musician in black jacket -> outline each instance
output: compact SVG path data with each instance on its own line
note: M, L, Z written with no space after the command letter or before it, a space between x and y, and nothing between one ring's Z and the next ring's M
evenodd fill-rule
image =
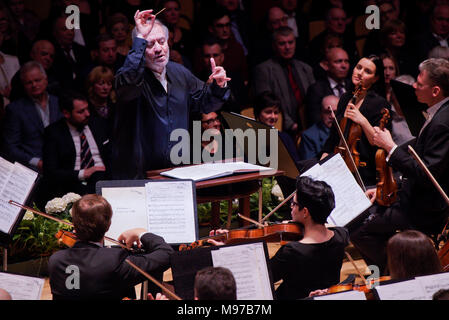
M128 230L118 237L118 241L124 241L128 248L135 242L144 250L143 254L132 255L128 250L120 248L109 248L103 246L104 236L111 224L112 210L110 205L103 197L93 194L84 196L72 206L72 216L78 240L73 247L56 252L50 257L48 267L50 278L50 285L53 299L121 299L125 297L133 297L134 286L147 279L125 261L127 259L154 277L161 278L163 273L169 266L169 257L173 250L161 237L140 228Z
M394 142L389 131L374 127L375 133L373 139L374 144L382 148L388 153L387 164L403 174L402 187L399 191L399 200L386 209L375 205L369 209L370 216L359 226L350 230L352 243L362 254L367 264L377 264L381 270L386 264L385 246L387 241L397 230L416 229L428 235L435 235L442 231L449 214L449 206L433 184L425 172L407 151L407 145L411 145L447 194L449 190L449 63L446 59L428 59L420 64L420 72L417 82L413 84L418 101L429 106L427 110L428 116L416 140L398 147ZM374 200L376 189L371 189L366 192Z

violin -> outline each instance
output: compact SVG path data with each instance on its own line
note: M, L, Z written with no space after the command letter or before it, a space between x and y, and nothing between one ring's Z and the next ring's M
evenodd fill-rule
M374 278L366 280L365 284L354 284L350 283L342 284L337 284L332 286L328 288L328 294L334 293L338 293L353 290L364 292L368 300L375 300L372 290L376 286L380 283L392 280L390 276L382 276L378 278Z
M339 126L342 134L342 136L339 143L336 147L334 151L336 153L340 153L345 162L352 173L353 173L360 167L365 167L367 162L360 162L360 154L357 150L357 145L361 138L362 134L362 129L360 125L356 123L345 117L340 120ZM357 85L353 93L353 96L349 102L355 105L360 97L366 90L363 85L361 80Z
M64 244L69 247L73 247L78 239L77 239L76 235L72 232L61 229L55 235L56 238L59 239L59 242Z
M244 228L231 230L228 232L198 240L189 245L184 244L180 244L179 251L188 250L204 246L208 244L208 240L211 239L224 242L226 244L233 244L242 243L251 240L263 240L267 242L280 242L284 244L289 241L295 241L300 240L303 234L303 231L300 225L296 223L278 223L276 224L266 225L262 227L254 229Z
M383 149L378 149L375 156L376 170L377 177L376 200L377 203L382 206L389 206L396 201L397 191L397 185L394 179L393 172L391 167L387 165L386 160L387 152ZM390 118L390 114L387 108L382 109L383 116L380 122L379 128L382 130L385 128L387 122Z

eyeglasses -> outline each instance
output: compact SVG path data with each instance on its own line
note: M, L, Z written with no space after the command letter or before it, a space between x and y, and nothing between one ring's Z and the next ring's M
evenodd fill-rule
M204 123L208 125L211 125L215 123L216 122L220 123L220 122L219 118L213 118L211 119L202 121L202 123Z
M293 200L290 201L290 206L292 207L296 206L300 209L304 208L297 202Z

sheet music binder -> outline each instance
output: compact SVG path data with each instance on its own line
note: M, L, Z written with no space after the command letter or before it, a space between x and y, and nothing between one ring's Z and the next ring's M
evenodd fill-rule
M5 231L0 230L0 246L7 248L12 241L12 239L17 229L25 214L26 210L17 207L17 214L14 222L8 232L3 232ZM36 187L40 182L41 184L42 179L41 175L37 174L36 178L28 191L28 194L25 201L22 204L30 206L30 201L34 198ZM7 202L14 199L0 199L0 201L5 201L9 205L14 206Z
M264 251L270 285L271 294L274 298L274 289L268 255L267 243L263 241L253 241L249 240L243 244L236 244L219 246L215 246L196 248L192 250L179 251L172 254L170 260L171 267L175 292L178 295L183 299L190 300L194 300L194 281L196 273L203 268L213 266L212 251L222 248L232 247L242 245L254 243L262 243Z
M187 180L183 179L157 180L146 179L144 180L110 180L108 181L104 180L96 182L96 193L102 196L104 188L127 188L144 187L148 183L153 183L176 182L187 181L192 183L193 215L192 220L193 218L194 229L194 233L192 240L194 241L198 240L199 236L199 230L197 212L196 190L193 180ZM169 243L172 245L178 245L186 242L176 242L174 243ZM113 213L112 222L114 219L114 207L113 209ZM147 228L148 226L144 224L143 228ZM151 232L151 227L149 231Z

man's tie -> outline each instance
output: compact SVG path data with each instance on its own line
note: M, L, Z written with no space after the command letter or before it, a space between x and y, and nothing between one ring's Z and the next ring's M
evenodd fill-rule
M338 90L338 97L340 97L345 93L344 88L344 86L340 83L338 83L335 88Z
M300 106L302 102L302 97L300 89L297 83L294 78L291 64L288 64L287 67L288 72L288 76L289 82L293 90L298 106Z
M85 135L83 131L81 132L80 133L80 140L81 148L80 157L81 161L80 164L80 168L81 170L86 169L93 166L94 162L92 156L89 145Z

